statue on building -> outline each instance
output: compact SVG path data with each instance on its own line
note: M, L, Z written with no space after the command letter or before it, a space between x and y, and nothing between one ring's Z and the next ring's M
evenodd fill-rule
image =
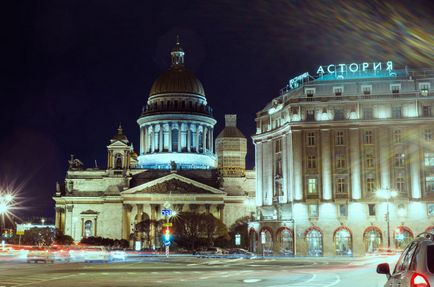
M177 169L177 165L175 161L170 161L170 166L172 171L176 171Z
M83 166L83 162L81 162L78 158L74 159L74 155L72 154L71 153L71 158L72 159L68 160L69 165L69 169L74 170L81 170Z

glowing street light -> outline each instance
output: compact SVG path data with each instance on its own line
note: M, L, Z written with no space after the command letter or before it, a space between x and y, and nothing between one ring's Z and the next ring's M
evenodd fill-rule
M383 199L386 199L386 209L387 207L386 213L387 231L387 235L388 243L387 247L390 248L390 223L389 204L389 200L392 198L397 196L399 194L395 191L393 191L386 187L386 188L378 190L376 193L376 196Z

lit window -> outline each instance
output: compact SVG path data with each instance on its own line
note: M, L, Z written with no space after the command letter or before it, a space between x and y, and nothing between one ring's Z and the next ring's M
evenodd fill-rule
M90 237L94 235L93 232L93 224L91 220L86 220L84 224L84 237Z
M433 137L432 134L432 130L430 129L425 129L424 132L424 137L425 141L432 141Z
M307 157L307 168L310 169L316 169L316 156L314 155L310 155L308 156Z
M315 144L315 133L313 132L308 132L307 134L307 138L308 146L314 146Z
M338 193L343 194L347 192L346 189L346 183L345 178L337 178L336 181L336 193Z
M406 190L405 185L405 181L403 177L397 177L396 180L396 190L401 193L405 192Z
M318 205L316 204L309 204L308 209L309 213L309 217L318 217L319 214L318 209Z
M431 166L429 167L434 167L434 153L424 153L424 165L428 167Z
M372 193L374 192L375 179L373 178L367 178L366 181L366 188L367 192Z
M430 83L419 83L419 87L420 93L422 96L428 96L429 94L430 87Z
M372 130L366 130L364 133L364 143L367 144L372 144L373 134Z
M344 145L344 132L342 131L337 131L336 136L336 145Z
M308 181L308 194L316 194L317 192L317 180L314 178L309 178Z
M374 166L374 155L370 153L371 154L367 154L366 157L366 167L371 168L375 167Z
M376 205L374 204L368 204L368 210L369 216L375 216L376 214Z
M394 165L396 167L403 167L405 163L405 154L399 153L401 154L395 154L395 158Z
M401 143L401 130L394 130L393 133L393 142L396 143Z
M425 192L428 193L434 193L434 174L430 176L426 176L425 179Z
M344 217L348 216L348 205L346 204L339 204L338 209L338 214L340 217Z

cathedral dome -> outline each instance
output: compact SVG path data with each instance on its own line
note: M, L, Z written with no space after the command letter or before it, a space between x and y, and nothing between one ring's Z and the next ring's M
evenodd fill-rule
M173 65L168 71L164 73L154 82L150 91L150 96L159 94L176 93L184 93L195 94L205 96L205 93L201 82L188 70L182 65Z

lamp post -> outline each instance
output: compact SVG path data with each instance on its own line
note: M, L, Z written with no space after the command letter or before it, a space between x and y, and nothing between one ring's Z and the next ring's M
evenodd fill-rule
M381 198L386 199L386 214L387 230L387 244L388 250L390 247L390 220L389 207L389 203L390 199L397 196L397 192L389 189L387 186L386 188L378 190L377 193L377 197Z
M13 204L14 197L13 195L9 193L4 193L6 194L0 194L0 205L1 225L1 229L0 233L2 238L3 238L3 234L5 227L5 222L4 217L10 210L12 202Z

